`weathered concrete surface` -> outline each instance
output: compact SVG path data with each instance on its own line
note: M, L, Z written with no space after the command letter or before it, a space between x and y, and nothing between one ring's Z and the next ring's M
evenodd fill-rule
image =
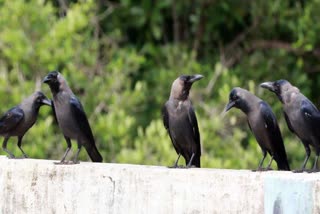
M289 172L253 172L246 170L199 169L169 169L165 167L118 164L103 164L82 162L77 165L54 165L53 161L28 159L18 160L10 160L0 155L0 213L7 213L127 213L161 213L165 214L174 213L270 213L320 213L320 173L306 174L296 174Z

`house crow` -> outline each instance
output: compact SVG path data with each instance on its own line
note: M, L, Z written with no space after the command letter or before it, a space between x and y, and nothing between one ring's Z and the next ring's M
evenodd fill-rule
M295 133L302 142L305 148L306 156L302 166L301 170L295 170L298 172L306 171L306 165L311 153L310 145L314 147L316 152L316 156L312 171L317 171L318 169L317 164L320 152L320 131L319 133L320 121L319 112L312 102L303 95L298 88L293 86L286 80L278 80L274 82L266 82L261 84L260 86L274 92L282 103L285 118L288 127L291 132Z
M48 84L50 88L53 95L53 111L56 117L59 126L64 136L67 143L67 149L62 158L60 163L68 163L64 161L66 157L71 148L71 139L77 140L78 145L78 149L73 161L73 163L78 163L78 156L81 150L82 146L84 146L88 154L93 162L102 162L102 157L97 149L93 135L86 115L82 106L80 102L73 93L69 87L66 81L60 73L56 71L52 71L44 78L43 82Z
M201 154L200 137L196 115L192 106L192 104L189 98L189 92L193 83L204 77L201 75L182 75L173 82L169 99L165 104L162 109L163 121L164 125L167 130L170 137L173 145L178 155L178 157L173 167L177 167L179 159L181 155L185 158L187 168L193 166L200 167L200 158Z
M25 134L33 125L36 122L39 110L42 105L51 105L51 101L47 99L43 93L38 91L33 94L27 98L23 100L21 104L14 107L7 111L0 119L0 135L5 137L2 146L3 150L9 155L9 158L15 158L12 152L7 149L7 142L11 136L18 136L18 146L26 159L28 157L21 147L22 139Z
M262 165L267 153L270 153L271 159L268 165L267 169L269 169L273 159L276 161L279 170L290 170L284 145L280 130L275 116L272 111L269 105L265 102L248 91L242 88L236 87L230 93L229 98L229 102L225 109L225 113L233 107L240 109L247 117L248 124L258 143L263 153L263 157L259 163L258 170L263 170Z

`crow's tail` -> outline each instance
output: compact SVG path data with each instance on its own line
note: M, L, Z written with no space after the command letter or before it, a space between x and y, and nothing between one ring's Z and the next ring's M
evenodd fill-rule
M278 170L289 171L290 171L290 169L289 164L285 156L285 158L280 158L274 157L275 160L277 164L278 168Z
M95 144L90 144L92 145L85 145L85 148L89 156L93 162L102 162L103 160L103 159L97 148Z

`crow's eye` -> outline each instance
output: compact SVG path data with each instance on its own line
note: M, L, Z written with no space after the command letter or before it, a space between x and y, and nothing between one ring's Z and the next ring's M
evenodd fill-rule
M233 100L237 100L238 98L237 92L236 91L232 91L230 95L230 98L228 99Z
M181 80L185 82L189 80L189 77L187 76L183 76L182 75Z
M46 98L42 95L41 94L38 98L37 96L37 101L40 102L44 99Z
M230 96L230 100L237 100L238 98L239 97L235 94L233 94Z

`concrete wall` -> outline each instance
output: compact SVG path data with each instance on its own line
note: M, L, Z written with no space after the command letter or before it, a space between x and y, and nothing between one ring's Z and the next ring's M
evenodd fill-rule
M7 213L126 213L144 213L148 214L161 213L165 214L174 213L190 213L194 214L201 213L285 213L320 213L320 173L309 173L296 174L289 172L253 172L246 170L200 169L169 169L165 167L122 164L104 164L82 162L76 165L55 165L53 161L28 159L10 160L0 155L0 213Z

